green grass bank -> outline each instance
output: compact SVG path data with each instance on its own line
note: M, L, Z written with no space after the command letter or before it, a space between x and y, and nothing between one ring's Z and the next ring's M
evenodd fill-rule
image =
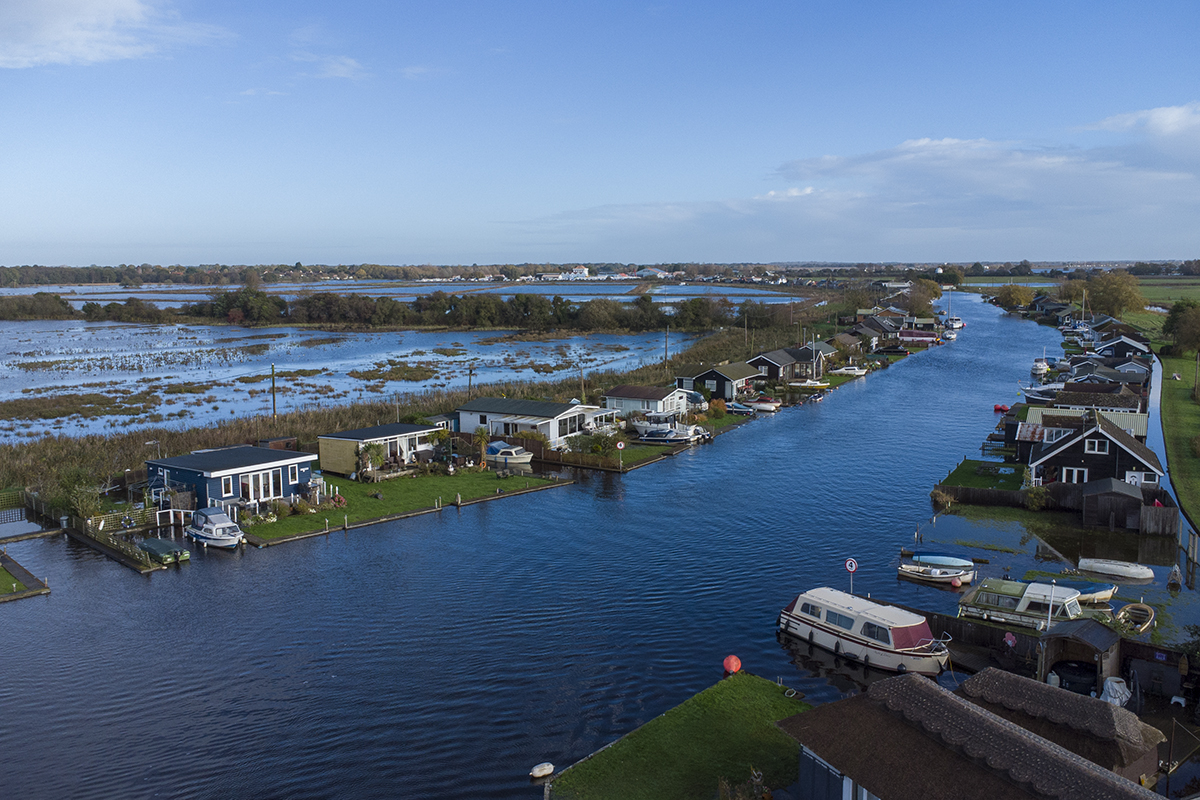
M729 677L652 720L598 753L564 771L553 783L553 797L563 800L592 800L602 798L621 798L625 800L689 800L716 797L721 778L738 785L748 780L752 769L762 772L767 788L784 788L797 780L799 745L776 727L775 722L811 708L796 697L785 697L785 689L768 680L742 672Z

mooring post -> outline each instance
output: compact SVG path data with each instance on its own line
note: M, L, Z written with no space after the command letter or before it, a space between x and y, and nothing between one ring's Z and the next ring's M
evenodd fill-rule
M344 530L348 529L348 515L344 515L344 524L343 528Z
M329 532L329 522L328 518L325 518L325 532Z

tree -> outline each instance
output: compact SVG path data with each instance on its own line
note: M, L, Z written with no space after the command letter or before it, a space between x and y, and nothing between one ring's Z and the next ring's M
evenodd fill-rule
M370 442L361 447L359 453L359 480L365 482L368 472L373 470L377 471L384 461L386 456L386 450L383 444L379 442Z
M1088 281L1089 304L1097 312L1120 318L1126 310L1141 310L1145 305L1145 300L1140 291L1137 278L1127 272L1114 270L1091 277Z
M1200 305L1191 300L1189 307L1185 308L1176 319L1172 332L1176 345L1177 354L1181 354L1189 351L1200 350Z
M1181 299L1173 304L1163 324L1162 329L1163 334L1173 338L1179 345L1178 331L1181 320L1185 313L1191 309L1200 308L1200 301L1189 299Z
M925 278L918 278L908 290L908 311L915 316L923 316L930 313L932 301L940 298L942 294L939 284Z
M1086 287L1086 282L1079 280L1067 280L1059 284L1057 295L1060 301L1068 303L1079 302L1083 296L1084 291Z
M1035 295L1030 287L1013 284L1007 284L1000 287L995 296L996 303L1007 310L1011 310L1020 307L1024 307L1033 301Z
M489 431L485 426L480 426L475 429L473 436L473 444L479 448L480 454L480 464L483 465L486 463L486 448L491 439Z

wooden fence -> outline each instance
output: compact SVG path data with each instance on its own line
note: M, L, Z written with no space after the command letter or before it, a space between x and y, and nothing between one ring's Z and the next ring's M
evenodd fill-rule
M1173 499L1165 490L1153 487L1142 487L1143 500L1136 526L1140 534L1151 535L1178 536L1180 529L1180 515ZM1027 507L1028 490L1007 490L952 486L941 484L934 488L949 496L956 502L973 505ZM1083 484L1072 484L1055 482L1042 486L1045 490L1044 510L1083 511ZM1101 511L1098 524L1107 525L1110 510L1106 505ZM1115 516L1117 527L1125 527L1126 518L1121 512ZM1156 500L1163 505L1154 506Z

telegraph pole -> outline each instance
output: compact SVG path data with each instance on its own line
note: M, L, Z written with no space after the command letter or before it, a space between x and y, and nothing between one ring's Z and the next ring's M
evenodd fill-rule
M276 418L277 407L276 404L276 384L275 365L273 362L271 366L272 400L272 416L273 422Z

